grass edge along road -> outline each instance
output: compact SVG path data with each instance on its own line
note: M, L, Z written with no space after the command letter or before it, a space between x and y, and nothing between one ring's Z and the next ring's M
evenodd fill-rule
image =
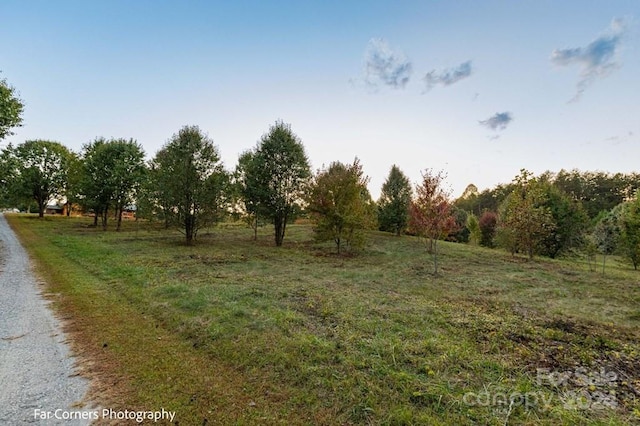
M212 362L206 355L197 351L186 341L159 326L152 318L138 311L119 295L102 290L97 278L65 255L63 251L52 250L51 246L31 228L18 221L16 216L7 216L25 248L35 258L37 273L48 283L49 297L53 302L54 308L64 322L64 328L71 338L74 355L79 356L81 372L92 381L88 398L101 406L121 410L154 410L162 408L179 413L178 424L232 424L242 420L268 421L272 419L247 414L246 408L251 406L250 396L243 392L240 374L233 367L216 364L212 373Z
M374 233L368 251L354 258L338 257L311 241L308 227L293 227L284 248L271 247L268 236L254 244L248 230L233 226L215 230L194 247L179 245L179 236L131 223L120 233L92 230L83 219L49 218L39 221L27 216L7 216L28 250L38 260L40 274L47 280L56 308L66 321L89 376L95 379L92 393L102 405L115 409L176 410L179 424L267 424L625 424L640 419L640 411L632 390L638 389L638 274L613 267L605 278L568 262L541 260L528 263L500 252L453 244L443 246L443 276L435 278L429 274L429 261L417 239ZM603 371L606 380L582 385L579 379ZM593 399L589 405L578 406L580 394Z

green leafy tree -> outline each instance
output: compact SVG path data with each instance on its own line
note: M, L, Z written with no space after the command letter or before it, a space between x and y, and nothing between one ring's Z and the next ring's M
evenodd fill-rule
M545 208L550 214L554 224L553 230L547 234L545 238L539 243L539 250L540 254L553 258L574 248L581 246L583 236L588 224L588 218L580 202L573 200L566 194L557 187L548 182L539 182L543 196L539 206Z
M532 173L522 169L520 175L514 179L514 190L503 203L501 215L501 226L506 229L501 233L500 240L509 243L508 249L513 253L520 251L525 252L531 260L543 240L553 233L555 226L549 207L544 207L545 195L539 182L532 178Z
M234 174L234 184L235 192L242 203L243 209L243 216L246 221L254 232L254 240L257 240L258 230L261 223L261 207L259 195L260 186L256 180L259 175L258 171L252 168L258 163L254 161L254 151L245 151L240 156Z
M263 135L255 150L248 154L246 168L246 182L250 191L245 194L245 203L255 207L257 213L274 224L276 246L281 246L284 240L287 223L293 220L301 210L311 176L309 163L301 141L292 131L290 125L278 121L270 128L269 132Z
M163 222L166 230L170 227L170 202L165 192L160 183L162 177L156 164L152 160L149 164L146 175L142 182L140 194L137 200L137 206L136 217L143 218L150 221L159 220Z
M108 213L112 197L111 191L107 184L109 177L110 160L107 146L107 140L103 138L97 138L93 141L83 145L80 176L78 182L77 198L79 203L85 211L94 211L94 226L98 226L98 219L101 218L103 230L106 230L108 217Z
M222 219L228 204L228 175L223 169L217 147L197 126L185 126L165 144L152 161L154 184L164 195L165 211L170 223L177 226L184 231L187 245L193 244L199 229L216 223ZM158 204L164 204L161 200Z
M19 200L16 200L15 193L16 181L19 171L19 162L16 156L14 147L10 144L0 151L0 207L15 206Z
M434 267L434 274L438 274L438 253L437 244L438 240L444 238L456 228L456 222L453 214L452 204L449 199L449 193L443 188L443 184L445 175L442 171L436 173L428 169L422 174L423 180L421 184L416 187L416 196L410 205L410 210L409 229L416 235L422 237L427 244L427 251L432 255Z
M387 178L382 187L381 194L378 203L378 219L379 229L383 231L392 232L399 236L406 228L408 224L409 212L409 206L412 195L411 185L408 178L404 174L396 165L393 165Z
M1 140L8 136L13 135L11 129L22 126L22 116L24 108L23 102L18 97L16 94L15 88L8 84L5 79L0 79L0 140Z
M569 171L562 170L556 174L552 183L572 199L581 203L587 216L593 220L602 212L608 212L625 200L630 198L640 187L640 174L636 173L627 174L617 173L613 174L604 172L582 172L576 169Z
M636 271L640 263L640 199L636 196L635 200L625 203L624 204L618 219L620 233L619 236L619 249L622 256L631 262Z
M77 197L85 207L94 211L94 224L97 224L98 215L102 218L102 229L107 230L109 212L112 207L115 211L115 216L117 220L117 230L120 230L123 210L137 199L138 192L143 182L146 170L144 159L144 152L141 146L134 140L97 138L96 140L84 146L81 177L77 179L77 183L79 195Z
M463 243L468 243L470 238L471 232L467 226L468 219L469 213L453 204L452 207L452 216L454 217L456 226L453 230L446 238L447 242L448 241Z
M72 152L69 158L67 174L67 181L65 185L65 192L64 197L66 200L66 212L67 216L70 216L73 209L81 202L81 195L80 193L83 168L83 164L81 156L74 152Z
M314 230L317 240L321 241L334 240L339 255L344 244L349 248L361 248L365 242L365 235L364 230L375 228L375 208L367 187L368 179L365 175L357 158L352 165L345 165L339 162L332 162L328 169L319 171L311 184L308 201L308 210L311 214L315 225Z
M470 212L467 216L466 226L469 231L470 235L469 236L469 240L472 244L476 245L480 244L481 238L481 234L478 219L476 215Z
M30 140L16 147L15 154L18 164L15 190L19 196L32 199L37 203L40 217L43 217L47 203L53 198L64 196L68 179L67 175L70 161L72 155L68 148L57 142L42 140Z
M617 216L612 212L607 213L603 213L594 228L592 236L598 250L603 256L602 272L605 273L606 260L607 256L613 254L617 248L620 235L620 230Z
M145 153L142 147L136 141L132 140L117 139L112 141L107 145L112 154L113 166L108 184L112 189L112 197L117 219L117 230L121 229L122 215L125 208L133 205L136 200L147 170L144 160Z

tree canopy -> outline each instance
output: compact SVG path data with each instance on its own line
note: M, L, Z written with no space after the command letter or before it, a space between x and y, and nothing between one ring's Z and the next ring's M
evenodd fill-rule
M159 206L165 208L168 221L184 231L187 244L192 244L196 237L199 229L216 223L223 217L228 199L225 194L228 181L228 177L222 166L218 150L211 139L196 126L185 126L167 142L154 158L151 165L158 193L163 193L163 199L156 202Z
M96 221L99 214L102 218L102 225L105 230L108 222L108 213L111 208L115 209L117 220L117 230L120 230L123 210L135 201L146 170L144 162L144 152L141 146L134 140L98 138L92 142L84 146L83 161L81 168L81 177L74 179L79 181L76 187L81 194L76 196L86 208L94 210Z
M269 132L263 135L255 150L244 155L243 171L249 191L244 192L246 206L268 219L274 224L276 246L281 246L283 242L287 223L294 219L301 209L306 193L311 175L309 163L302 143L298 136L292 132L290 125L279 121L270 128Z
M19 197L32 199L37 202L40 218L44 215L47 204L53 197L65 195L66 187L68 180L68 168L72 154L65 146L58 142L43 140L31 140L15 147L15 155L17 170L15 174L14 187L15 194Z
M23 102L17 96L15 88L8 84L5 79L0 79L0 140L4 139L7 136L13 135L11 129L22 126L22 116L24 108Z
M335 242L338 255L343 246L359 248L363 246L365 240L363 230L375 227L375 208L367 187L368 179L365 175L357 158L351 165L345 165L339 162L334 162L326 169L319 171L314 179L309 193L308 204L308 209L311 214L315 224L314 230L317 240L322 241L331 240Z
M404 174L396 165L393 165L386 180L382 186L381 195L378 202L378 221L380 230L384 231L393 232L399 236L406 228L408 224L409 212L409 206L412 195L411 185L408 178Z
M453 206L449 199L449 193L444 189L443 185L445 176L443 172L437 172L427 169L423 174L423 182L416 187L416 198L411 202L410 209L410 221L409 225L412 232L426 240L428 251L432 254L434 265L434 274L438 274L438 257L437 244L438 240L443 238L453 231L456 227L456 221L453 215Z

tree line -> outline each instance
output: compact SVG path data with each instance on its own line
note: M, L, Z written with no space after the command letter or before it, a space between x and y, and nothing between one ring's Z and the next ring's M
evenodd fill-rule
M480 192L471 184L454 204L458 213L457 222L466 233L458 233L453 237L489 247L502 247L514 253L521 252L531 257L538 255L554 258L563 255L579 253L586 255L592 263L597 253L603 254L603 269L607 255L618 253L626 259L637 269L640 263L640 201L638 195L640 184L640 175L636 173L625 174L619 173L568 171L562 170L558 173L546 172L537 177L524 169L511 183Z
M438 268L438 241L443 239L506 249L513 253L554 257L579 251L593 258L598 251L603 254L603 267L607 255L618 253L629 259L636 270L640 261L640 208L638 198L640 174L570 171L546 172L536 177L524 169L512 182L480 192L470 184L461 197L454 201L444 187L445 174L428 169L423 172L421 182L413 188L405 174L394 164L382 187L380 199L375 203L367 188L368 180L357 157L351 165L335 162L313 173L301 141L288 124L278 120L260 139L255 147L242 153L233 171L227 171L222 164L218 148L211 139L196 126L185 126L172 136L150 161L146 162L144 149L134 140L98 138L84 145L79 153L73 152L60 143L46 140L31 140L14 147L10 144L0 152L0 206L13 206L34 202L41 217L49 201L57 197L94 215L94 225L107 229L109 218L114 217L119 231L124 210L135 208L138 217L164 221L166 227L176 227L184 233L187 244L193 244L200 229L214 225L230 215L243 218L251 227L256 238L259 226L269 223L273 224L276 247L283 244L288 224L303 214L312 220L318 241L334 241L337 252L363 248L368 230L377 229L399 235L406 233L420 236L433 256L435 273ZM22 124L23 105L12 87L0 79L0 140Z

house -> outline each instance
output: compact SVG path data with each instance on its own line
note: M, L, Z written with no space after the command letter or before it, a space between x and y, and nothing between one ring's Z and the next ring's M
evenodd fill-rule
M45 209L45 214L54 215L64 215L66 212L65 206L62 206L57 203L48 203Z

